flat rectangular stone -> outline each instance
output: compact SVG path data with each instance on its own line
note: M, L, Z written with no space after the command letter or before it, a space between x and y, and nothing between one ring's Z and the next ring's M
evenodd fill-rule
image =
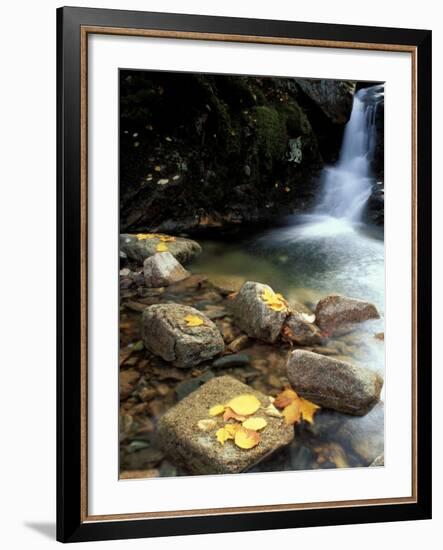
M266 414L265 410L271 402L269 397L259 392L230 376L221 376L211 380L182 400L161 418L158 427L160 444L175 464L183 467L192 474L228 474L246 471L282 447L289 444L295 435L293 425L286 425L283 418L277 418ZM218 404L224 405L233 398L243 394L253 394L260 402L261 406L251 417L264 417L268 424L260 433L260 443L251 449L243 449L236 446L233 440L228 440L222 445L216 438L215 432L226 424L222 416L210 417L208 412L211 407ZM206 419L214 420L214 426L207 431L200 429L197 422Z

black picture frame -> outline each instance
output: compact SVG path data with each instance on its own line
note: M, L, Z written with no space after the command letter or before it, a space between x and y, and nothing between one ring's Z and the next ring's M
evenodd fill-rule
M57 9L57 207L58 211L57 234L57 466L57 540L67 542L225 532L426 519L431 516L431 31L421 30L221 17L99 9L66 7ZM143 29L290 39L410 46L416 51L416 217L417 239L415 252L416 270L416 353L417 359L416 394L416 439L417 493L415 502L307 509L167 517L87 521L82 514L81 467L83 449L81 433L82 386L85 382L80 369L82 349L81 289L82 285L81 226L82 197L81 184L81 30L83 26Z

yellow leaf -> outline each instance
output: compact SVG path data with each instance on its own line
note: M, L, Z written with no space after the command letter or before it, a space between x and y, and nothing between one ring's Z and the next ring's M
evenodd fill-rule
M158 252L164 252L169 250L167 246L167 245L162 242L161 241L158 245L157 243L156 250Z
M285 420L285 423L289 425L299 422L301 415L300 405L298 400L293 401L283 409L282 414Z
M262 300L272 309L275 311L288 311L288 305L286 301L282 295L277 293L274 293L271 289L265 288L261 295Z
M227 440L232 439L232 437L229 432L229 431L224 428L226 427L221 427L223 428L218 429L215 435L216 435L217 440L223 445Z
M155 234L148 234L150 233L145 234L139 233L141 234L137 234L136 237L139 240L144 240L157 238Z
M236 397L230 400L226 406L232 409L236 414L246 416L254 414L258 410L260 406L259 400L252 394L243 394Z
M243 449L250 449L254 447L258 444L260 440L260 436L258 432L242 427L236 431L234 441L237 446Z
M212 416L217 416L223 413L225 409L224 405L218 404L213 406L209 409L209 415Z
M187 314L184 319L186 322L187 326L194 327L196 327L204 324L204 320L199 317L199 316L191 314Z
M299 398L300 404L300 409L303 420L304 420L312 424L314 420L313 419L314 415L320 407L317 405L303 398Z
M278 395L273 403L275 407L280 408L284 408L290 404L294 400L298 399L298 394L297 396L296 392L291 389L286 389Z
M254 418L250 418L243 422L242 426L247 429L255 431L259 431L267 426L267 422L264 418L258 417L252 417Z
M165 235L160 235L159 238L160 241L165 242L174 242L176 239L176 237Z
M199 420L197 424L199 429L203 431L209 431L213 429L217 426L217 422L215 420L211 419L201 419L203 420Z
M230 407L226 407L225 410L223 417L223 421L227 421L231 419L234 419L241 422L245 420L246 416L239 415L234 412Z
M241 427L242 426L238 423L233 423L229 424L225 424L224 428L229 435L232 436L229 438L234 439L235 435L237 432Z

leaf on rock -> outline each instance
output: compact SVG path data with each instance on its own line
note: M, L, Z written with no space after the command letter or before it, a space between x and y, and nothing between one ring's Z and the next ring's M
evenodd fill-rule
M217 439L223 446L227 440L232 439L232 437L229 432L229 431L224 428L226 427L221 427L223 428L218 429L215 435Z
M251 449L258 445L260 441L260 435L258 432L241 427L241 428L237 430L235 436L234 441L236 445L240 448L245 449Z
M262 301L269 307L275 311L288 311L288 305L286 301L282 295L277 293L274 293L271 289L265 288L262 293L261 296Z
M216 436L217 440L223 445L227 440L234 439L238 430L242 428L240 424L227 424L216 431Z
M252 417L254 418L250 418L243 422L242 426L247 429L255 431L259 431L267 426L267 422L264 418L258 417Z
M252 394L243 394L233 398L228 402L226 406L232 409L236 414L244 416L248 416L253 414L259 409L260 405L260 401Z
M223 405L219 404L212 406L209 410L209 416L217 416L221 414L225 411L225 407Z
M145 240L157 238L158 237L154 234L147 233L145 234L139 233L141 234L137 234L136 237L139 240Z
M161 242L158 245L157 243L156 250L158 252L165 252L169 250L167 245L165 243Z
M228 433L231 437L233 440L235 436L235 435L240 428L241 428L241 425L238 423L231 423L225 425L224 428Z
M165 235L160 235L159 238L160 241L165 242L174 242L176 239L176 237Z
M187 314L184 319L186 322L187 326L191 327L195 327L200 326L204 324L204 320L198 316L191 314Z
M234 412L230 407L226 407L225 410L223 417L223 421L227 421L231 419L234 419L238 421L242 422L246 420L246 416L239 415Z

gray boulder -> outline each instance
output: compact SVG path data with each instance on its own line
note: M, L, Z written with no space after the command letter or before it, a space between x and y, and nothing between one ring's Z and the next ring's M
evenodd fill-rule
M316 322L320 329L327 332L329 335L334 334L340 334L351 330L354 324L358 323L371 319L376 319L380 318L377 308L371 303L364 301L339 295L332 295L321 299L318 303L315 310Z
M272 289L267 285L255 282L245 282L232 303L232 313L238 327L249 336L255 338L271 343L275 342L279 336L284 322L289 313L288 307L284 307L279 310L274 309L265 298L269 296L275 295Z
M141 263L147 258L159 252L170 252L180 263L184 264L188 262L195 256L201 253L201 246L196 242L189 239L158 234L142 234L138 235L126 234L120 234L120 249L131 260Z
M296 311L292 311L285 321L283 330L284 336L299 345L307 345L305 346L320 344L323 342L322 334L319 328L313 323L308 320L308 316L306 314Z
M149 257L144 261L144 278L146 286L151 287L163 287L185 279L191 274L180 264L170 252L161 252Z
M191 367L201 362L212 358L224 350L224 341L219 331L214 323L198 310L188 306L173 304L157 304L147 307L142 314L142 336L145 347L151 352L178 367Z
M285 424L283 418L277 418L267 414L266 409L271 403L270 398L230 376L223 376L214 378L186 397L163 415L158 424L158 432L160 445L175 464L180 465L192 474L227 474L238 473L249 469L279 449L289 444L294 438L294 426ZM253 416L266 418L267 426L260 433L260 443L251 449L238 448L231 439L222 445L218 442L216 436L217 430L225 425L222 416L209 417L208 411L213 405L226 403L233 398L243 394L253 394L258 400L261 406ZM208 426L203 429L198 426L202 420Z
M382 378L376 373L368 369L355 366L349 363L311 352L302 350L295 350L290 354L287 364L287 376L295 391L305 398L323 407L354 415L365 415L379 400L383 382Z

